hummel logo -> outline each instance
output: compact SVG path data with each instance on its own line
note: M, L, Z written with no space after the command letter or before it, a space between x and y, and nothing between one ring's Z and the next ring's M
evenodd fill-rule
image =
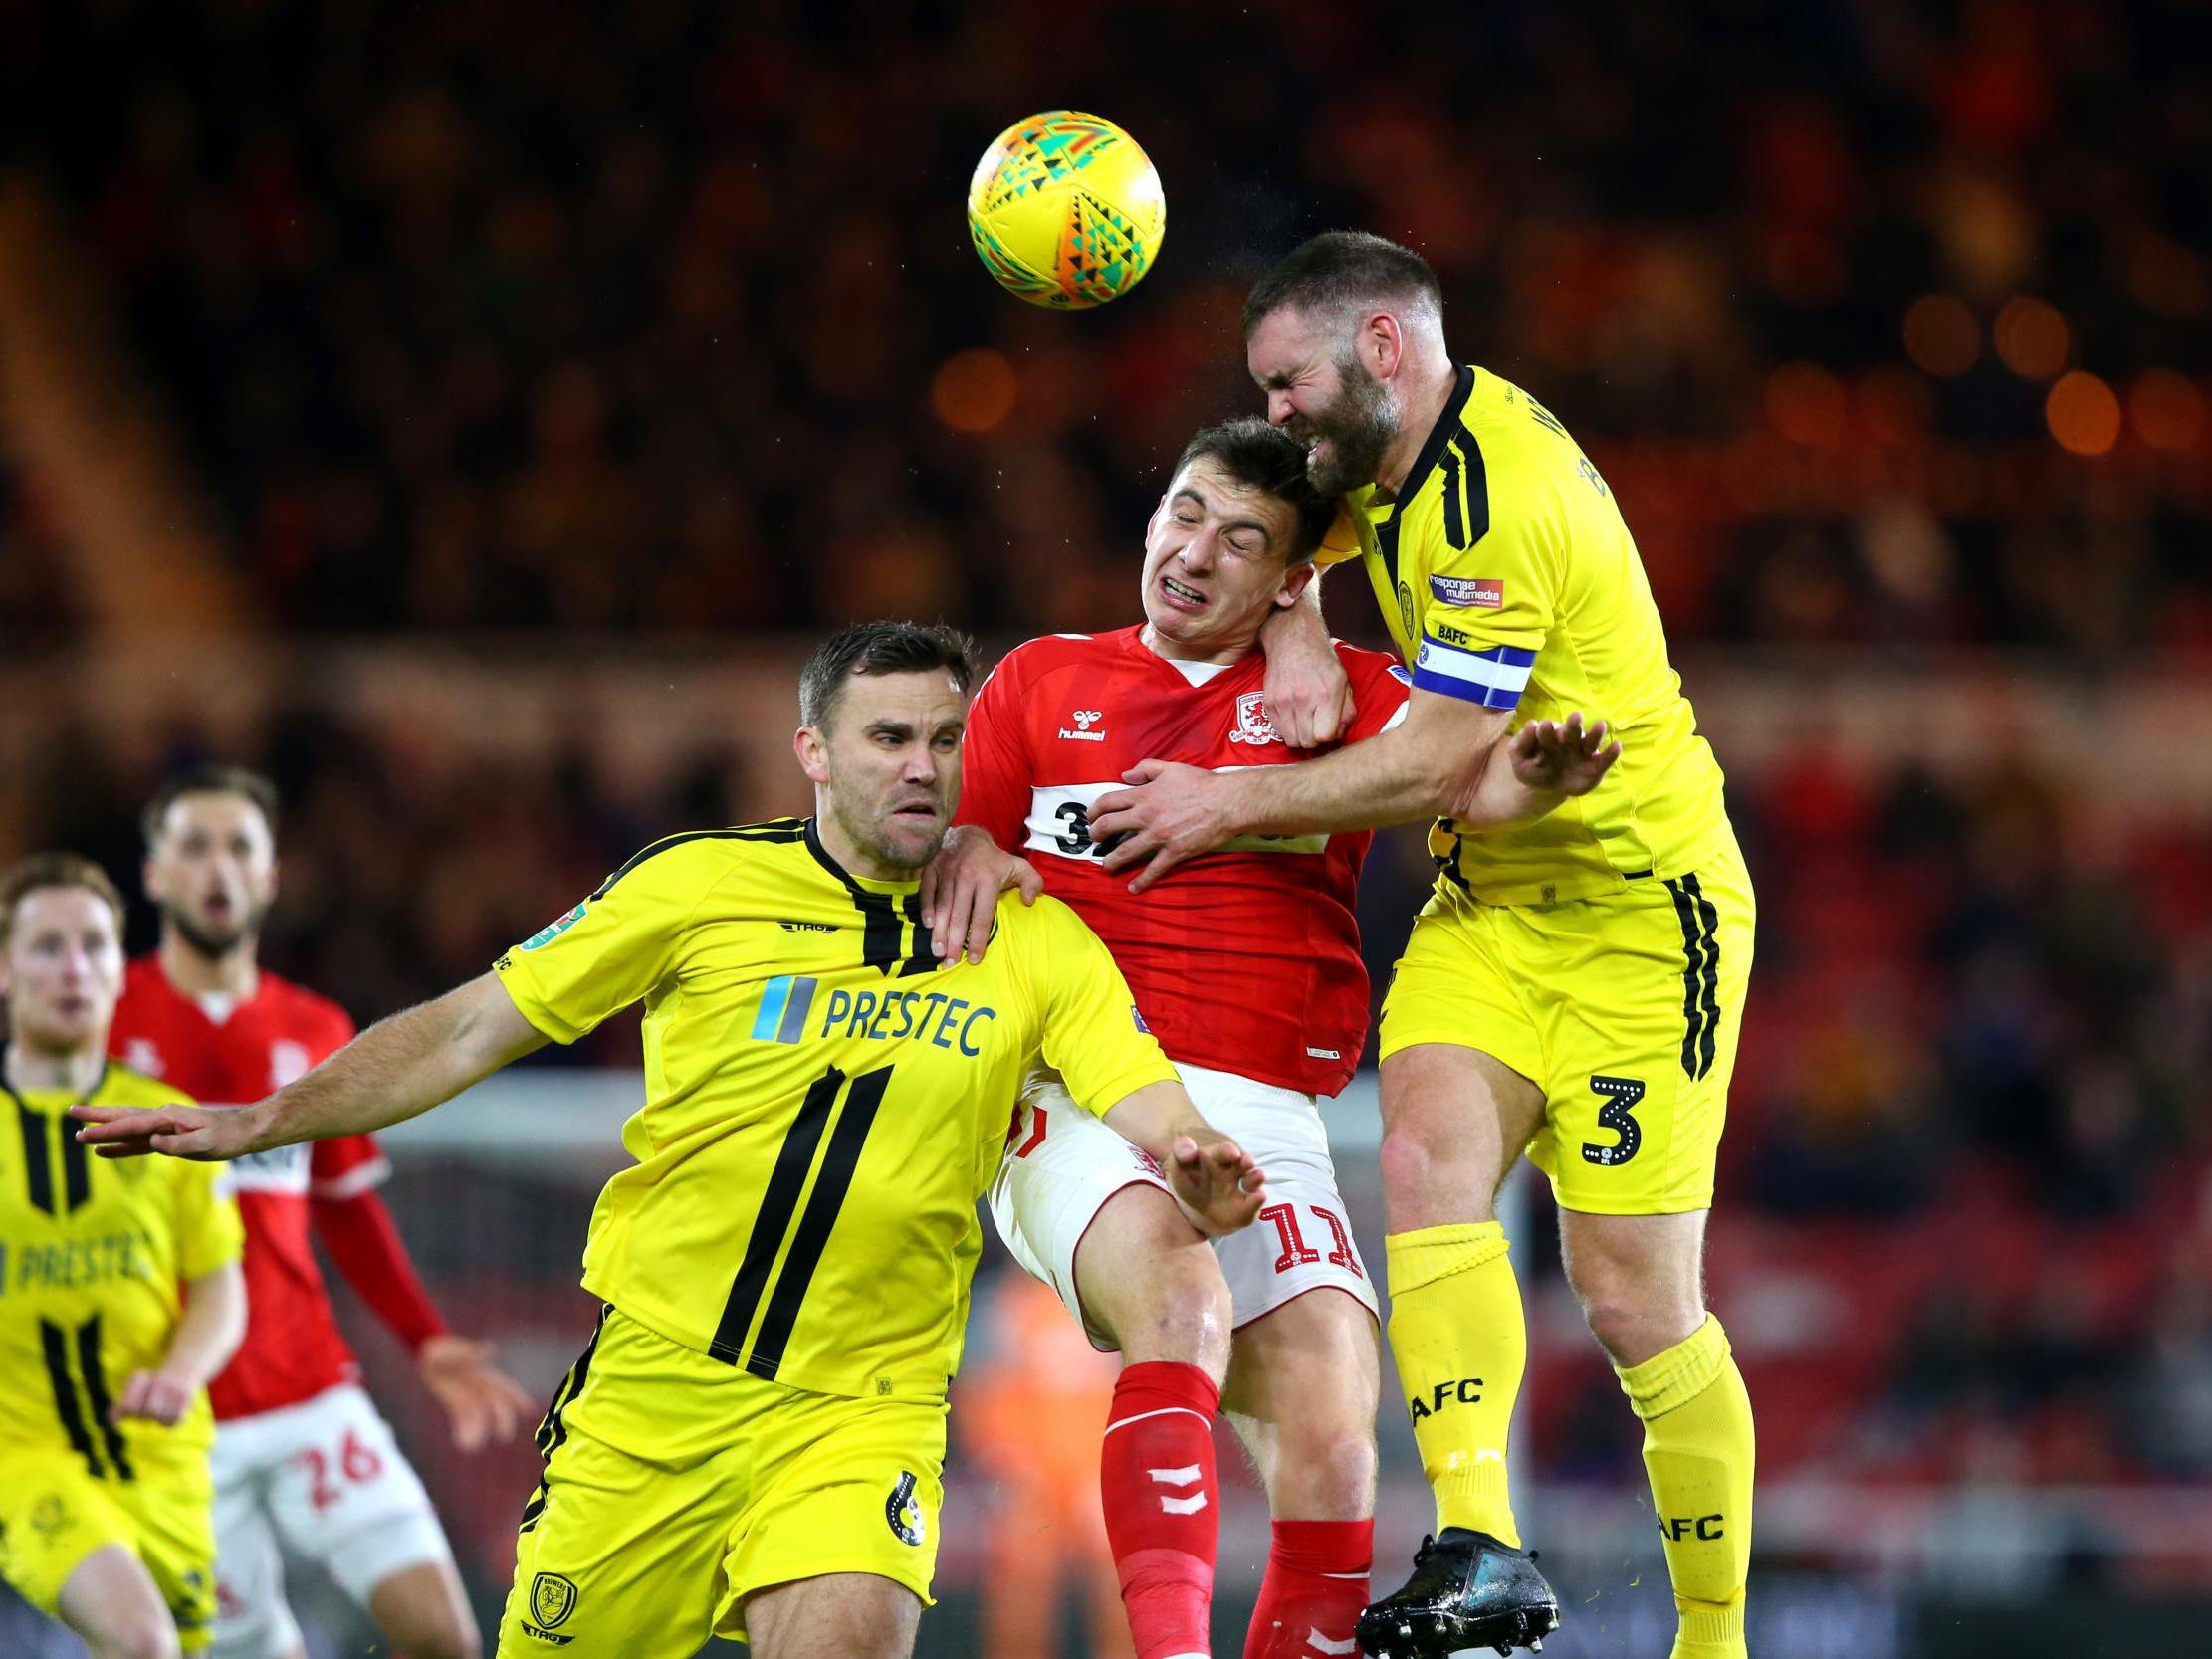
M1201 1468L1196 1464L1174 1469L1152 1469L1147 1472L1155 1483L1173 1486L1197 1486L1202 1477ZM1160 1500L1163 1512L1174 1515L1190 1515L1198 1513L1207 1507L1209 1496L1202 1490L1185 1497L1170 1497L1163 1495Z
M1104 742L1107 734L1102 730L1094 731L1090 729L1093 725L1103 719L1103 712L1095 710L1079 710L1071 712L1069 719L1074 723L1075 730L1064 726L1059 729L1058 737L1068 740L1082 740Z
M1080 729L1087 730L1092 724L1102 718L1102 711L1074 711L1070 718Z

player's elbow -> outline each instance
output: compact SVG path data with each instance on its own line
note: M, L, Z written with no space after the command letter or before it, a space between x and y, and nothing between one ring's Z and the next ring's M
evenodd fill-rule
M1488 744L1476 749L1432 745L1423 752L1416 784L1424 807L1431 816L1462 818L1472 815L1490 753Z

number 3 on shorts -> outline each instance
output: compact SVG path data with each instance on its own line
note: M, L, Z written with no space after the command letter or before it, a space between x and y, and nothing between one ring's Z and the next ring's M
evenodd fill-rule
M1632 1160L1642 1146L1643 1131L1632 1115L1634 1107L1645 1097L1646 1085L1642 1080L1599 1075L1590 1078L1589 1089L1603 1099L1597 1119L1599 1126L1615 1133L1619 1140L1611 1146L1585 1141L1580 1149L1586 1162L1605 1167L1616 1167Z

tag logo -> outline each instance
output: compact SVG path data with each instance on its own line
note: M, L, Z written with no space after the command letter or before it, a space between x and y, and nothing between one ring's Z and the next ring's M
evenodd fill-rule
M1061 739L1069 740L1104 741L1107 735L1103 730L1093 731L1091 726L1103 719L1103 712L1095 710L1078 710L1071 712L1069 719L1074 723L1075 730L1062 726L1058 733Z
M1263 693L1247 693L1238 695L1236 706L1236 726L1230 736L1231 744L1273 745L1280 741L1266 710Z
M1432 575L1430 579L1431 588L1437 599L1443 603L1465 608L1499 609L1503 602L1503 583L1500 579L1463 578Z
M579 902L572 909L532 935L520 945L523 951L533 951L543 947L581 920L586 912L588 902Z
M542 1629L555 1629L570 1617L578 1600L578 1588L570 1578L556 1572L539 1572L532 1581L530 1603L534 1620Z
M920 1548L927 1539L927 1521L921 1506L914 1498L917 1481L915 1474L903 1471L886 1501L885 1512L890 1531L904 1544L913 1548Z

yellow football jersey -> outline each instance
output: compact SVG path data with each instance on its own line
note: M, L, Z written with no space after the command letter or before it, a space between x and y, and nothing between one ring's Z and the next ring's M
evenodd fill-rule
M1734 841L1722 799L1722 775L1668 660L1661 622L1640 557L1610 488L1558 421L1529 395L1487 370L1461 366L1453 393L1395 498L1370 485L1350 494L1319 559L1328 564L1362 554L1387 624L1420 688L1518 713L1515 725L1574 712L1611 722L1625 752L1599 788L1530 825L1499 832L1461 833L1450 819L1438 820L1430 844L1444 877L1487 904L1536 904L1612 893L1637 876L1673 877L1692 870Z
M1003 899L986 961L939 969L919 914L916 884L859 879L835 863L806 819L669 837L638 854L576 908L501 958L496 969L523 1015L555 1041L568 1042L642 998L646 1104L624 1127L624 1146L637 1161L611 1178L594 1210L581 1281L589 1291L666 1338L767 1378L829 1394L941 1395L957 1366L980 1236L976 1204L995 1173L1023 1077L1038 1058L1062 1070L1074 1097L1101 1113L1138 1088L1176 1076L1136 1014L1133 999L1101 941L1059 901Z
M67 1449L97 1478L135 1479L135 1457L149 1447L162 1453L212 1444L212 1421L204 1391L174 1429L137 1417L114 1423L110 1415L133 1371L157 1367L165 1357L179 1317L182 1284L241 1258L244 1232L222 1167L162 1157L105 1160L77 1141L68 1108L79 1103L144 1108L191 1102L181 1092L111 1062L91 1095L5 1090L11 1125L0 1131L0 1444Z

